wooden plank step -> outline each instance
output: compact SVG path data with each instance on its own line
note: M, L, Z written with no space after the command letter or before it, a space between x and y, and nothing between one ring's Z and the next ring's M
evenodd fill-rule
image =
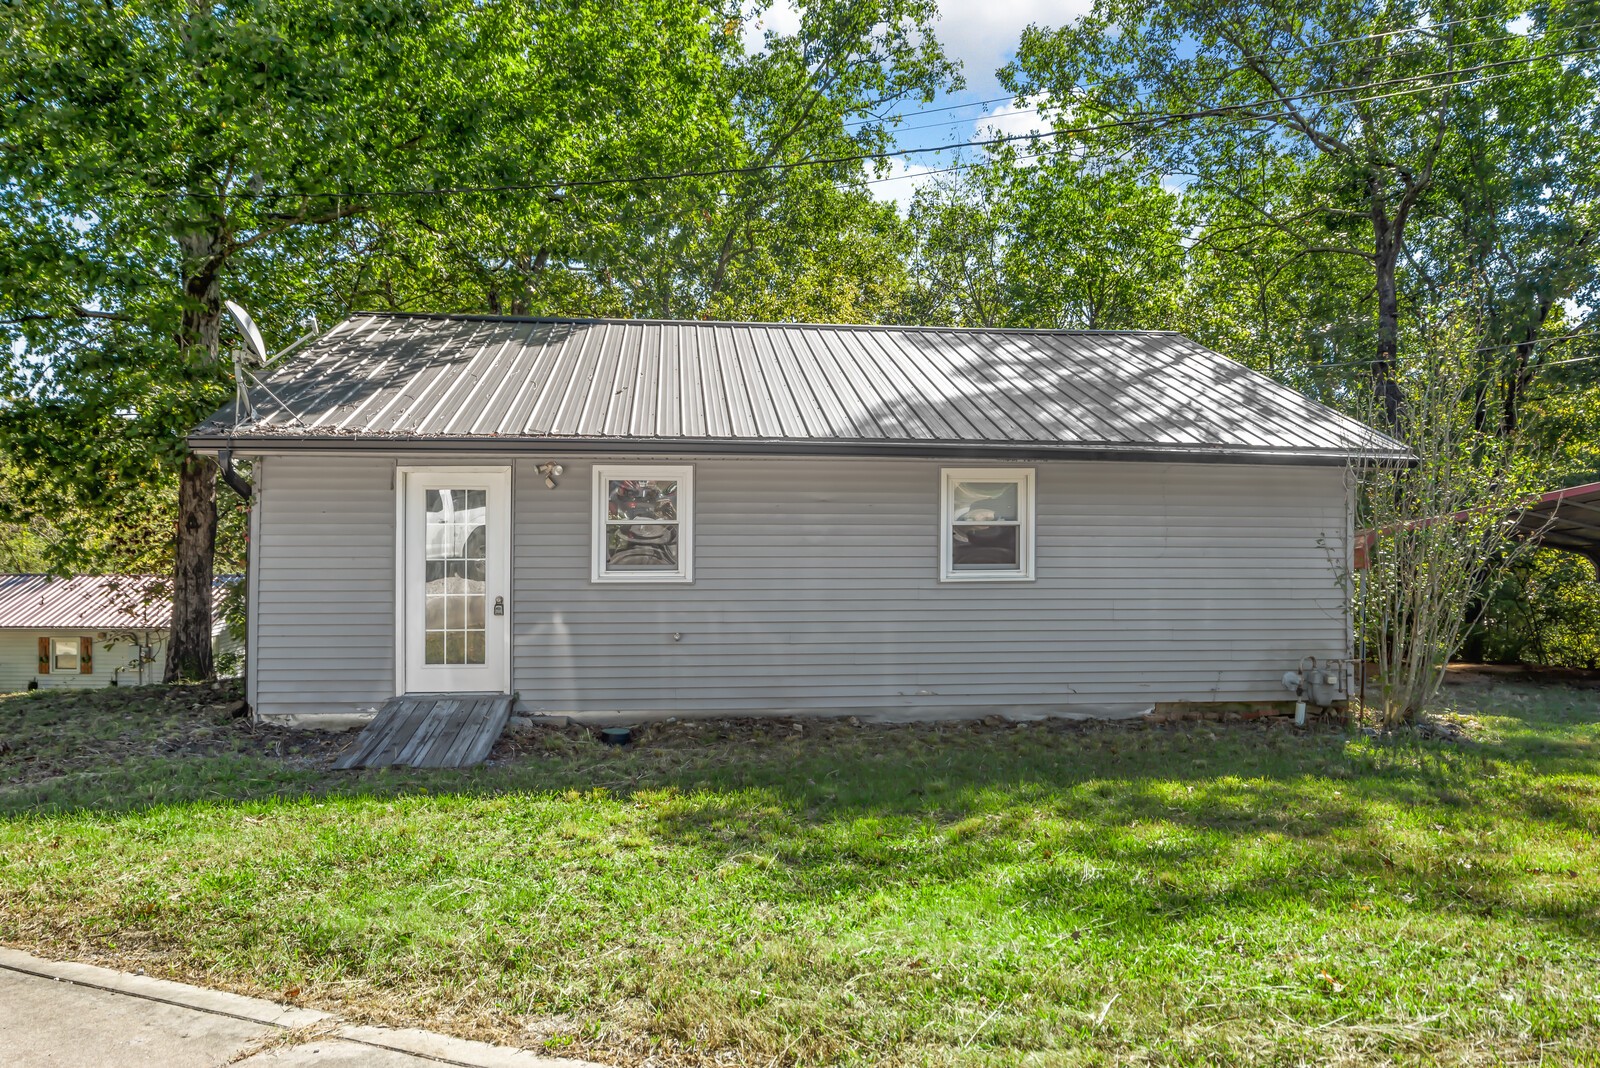
M420 726L397 762L407 766L418 767L430 766L428 762L429 754L442 738L451 737L458 727L463 701L445 698L438 701L427 722Z
M430 767L469 767L485 759L508 722L512 703L511 695L404 694L388 700L361 733L349 751L338 758L333 765L336 769L393 766Z
M439 766L454 767L466 767L480 762L484 756L472 757L473 752L482 747L485 756L503 729L504 722L495 722L497 706L503 704L509 709L510 698L506 696L480 698L473 702L460 731L449 747L438 756Z
M418 697L408 695L396 701L396 716L389 731L381 744L376 746L366 759L366 766L386 766L398 763L402 753L417 730L421 729L437 703L437 699L426 695Z
M462 759L461 766L473 766L485 760L505 729L511 713L512 698L507 695L488 699L485 725L478 732L472 745Z

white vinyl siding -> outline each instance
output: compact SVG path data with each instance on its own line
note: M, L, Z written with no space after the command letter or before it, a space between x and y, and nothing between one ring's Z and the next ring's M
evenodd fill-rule
M1036 462L1034 582L941 583L938 568L943 464L934 460L696 458L695 472L696 567L692 585L597 584L591 581L594 465L627 466L628 460L555 454L514 460L512 557L513 684L524 710L550 712L904 711L999 707L1065 708L1168 700L1229 701L1284 699L1280 677L1303 657L1346 658L1347 497L1340 468L1114 462ZM269 457L255 555L260 566L256 704L262 713L347 712L379 703L393 693L393 461L356 457ZM550 490L535 467L546 459L563 463L566 475ZM504 457L474 453L461 464L504 462Z
M125 639L101 639L98 631L32 630L18 628L0 630L0 694L26 690L30 681L37 680L39 689L74 688L88 689L113 685L137 685L140 681L137 642ZM93 663L91 673L82 673L76 665L70 669L40 674L38 670L38 642L41 637L76 643L82 636L93 638ZM144 666L144 682L159 682L165 665L165 630L152 633L154 661Z
M251 566L257 570L251 624L251 702L262 712L293 714L344 713L372 709L395 692L395 462L385 457L339 456L264 459L257 467L256 538L251 547Z

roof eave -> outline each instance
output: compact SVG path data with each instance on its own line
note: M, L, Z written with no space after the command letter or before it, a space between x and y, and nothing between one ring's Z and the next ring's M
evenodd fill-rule
M605 438L542 436L426 436L339 434L252 434L247 431L223 435L193 434L186 441L194 452L212 454L225 450L251 455L315 451L459 454L491 452L518 453L584 452L602 454L669 453L690 456L733 455L820 456L896 456L912 458L988 458L1030 460L1119 460L1123 461L1343 466L1401 462L1411 465L1417 461L1410 452L1284 449L1237 446L1156 445L1107 442L1066 443L859 439L807 439Z

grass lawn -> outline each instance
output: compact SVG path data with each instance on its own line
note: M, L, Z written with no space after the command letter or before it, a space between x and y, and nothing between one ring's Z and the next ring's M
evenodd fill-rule
M607 750L577 730L522 733L487 766L465 772L327 772L331 744L230 719L217 691L153 689L0 697L0 941L46 954L113 963L384 1021L628 1063L1068 1065L1073 1064L1600 1063L1600 690L1498 682L1452 689L1476 741L1460 744L1249 724L1165 728L663 724L628 751Z

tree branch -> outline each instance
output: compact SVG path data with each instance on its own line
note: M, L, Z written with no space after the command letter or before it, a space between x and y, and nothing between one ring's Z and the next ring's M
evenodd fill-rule
M1 324L16 325L28 322L57 320L68 316L80 318L125 322L137 321L132 316L86 308L75 305L63 312L41 313L25 313L21 315L0 320Z

